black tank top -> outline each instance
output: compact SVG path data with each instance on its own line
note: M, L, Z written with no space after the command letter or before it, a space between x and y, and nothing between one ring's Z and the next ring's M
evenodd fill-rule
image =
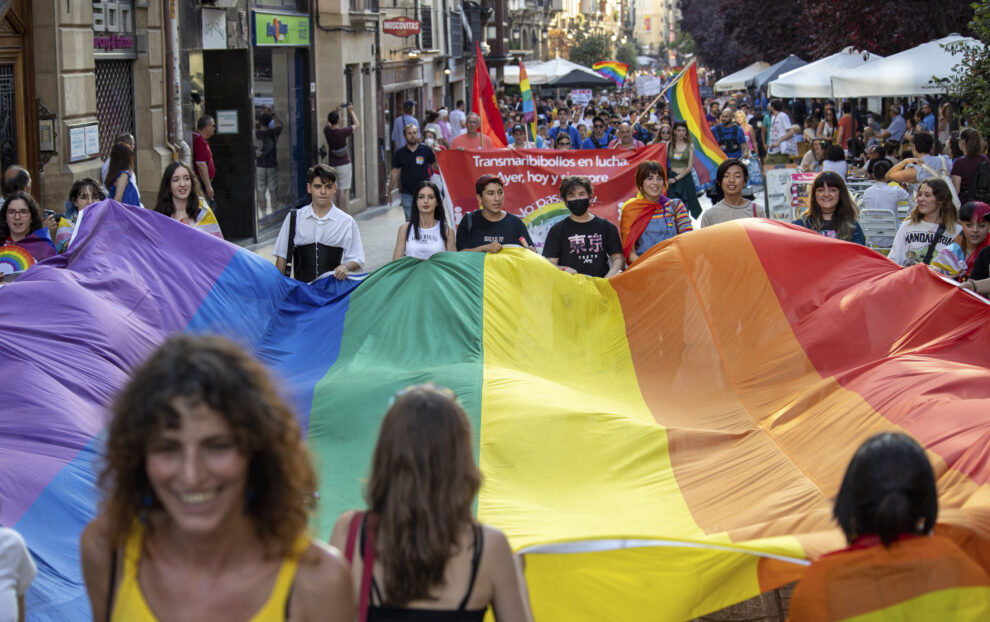
M368 622L483 622L487 607L474 610L467 610L466 605L471 595L476 580L483 544L483 533L481 525L476 525L474 547L472 558L471 573L468 589L457 610L439 609L393 608L381 606L383 599L381 591L373 575L371 586L371 603L369 603L367 618ZM362 518L361 535L361 545L357 550L363 553L364 545L364 521Z

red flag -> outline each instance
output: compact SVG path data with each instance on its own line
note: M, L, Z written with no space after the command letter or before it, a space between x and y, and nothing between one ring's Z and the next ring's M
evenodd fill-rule
M480 44L476 41L476 53L477 59L473 87L473 101L472 110L481 117L481 133L487 135L492 141L495 147L506 148L505 128L496 101L494 89L483 57L480 48Z

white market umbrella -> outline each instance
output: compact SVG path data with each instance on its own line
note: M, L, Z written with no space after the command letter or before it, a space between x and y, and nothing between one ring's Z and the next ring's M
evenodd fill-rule
M745 90L746 86L746 81L770 67L769 63L762 61L758 61L717 81L714 86L714 91L738 91Z
M531 85L539 85L546 84L548 77L540 68L544 63L536 62L524 62L528 79ZM506 64L503 70L503 80L505 84L519 84L519 68L518 64Z
M848 47L843 51L815 61L799 68L780 75L776 80L769 82L768 93L775 97L826 98L833 97L831 81L832 76L843 74L883 58L882 56Z
M983 47L977 40L954 34L946 37L928 42L850 71L831 76L832 90L835 97L880 97L917 96L945 92L945 88L934 81L933 78L947 78L953 75L955 66L961 62L962 54L953 54L943 48L943 44L962 42L970 45Z

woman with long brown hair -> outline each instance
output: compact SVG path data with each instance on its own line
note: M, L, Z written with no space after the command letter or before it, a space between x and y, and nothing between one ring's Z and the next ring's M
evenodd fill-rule
M165 169L154 209L158 212L184 223L195 227L218 238L223 239L216 217L204 198L196 176L189 165L179 160L169 164Z
M80 542L83 573L95 621L234 620L269 622L353 619L353 605L347 568L339 553L311 539L306 526L316 502L316 477L297 422L263 367L239 347L222 338L181 335L170 338L136 371L115 402L105 448L106 465L99 479L105 493L101 514L85 528Z
M798 220L792 223L807 228L824 236L865 245L865 235L858 222L858 212L842 177L835 172L825 171L817 175L812 184L809 206Z
M111 148L106 178L103 180L109 196L115 201L129 205L142 206L138 191L131 181L134 170L134 153L130 146L122 142L117 142Z
M366 620L406 620L481 621L490 603L499 622L532 620L523 580L505 535L498 529L476 522L471 509L482 478L474 459L471 426L464 411L448 389L425 384L400 391L385 416L374 452L366 494L369 511L342 513L334 528L330 544L347 551L355 595L359 603L358 622Z

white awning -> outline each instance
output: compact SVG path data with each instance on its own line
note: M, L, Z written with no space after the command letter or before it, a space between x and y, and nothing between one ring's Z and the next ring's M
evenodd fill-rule
M839 75L873 62L880 60L882 56L848 47L843 51L815 61L799 68L780 75L776 80L769 82L768 92L773 97L826 98L833 97L831 79L833 75Z
M714 86L714 91L736 91L745 90L746 86L746 81L766 69L770 67L768 62L758 61L717 81Z
M961 62L962 54L952 54L943 48L942 44L957 43L983 47L977 40L954 34L946 37L928 42L853 70L832 76L832 91L835 97L879 97L916 96L946 92L945 88L937 83L933 78L947 78L953 75L955 66Z

